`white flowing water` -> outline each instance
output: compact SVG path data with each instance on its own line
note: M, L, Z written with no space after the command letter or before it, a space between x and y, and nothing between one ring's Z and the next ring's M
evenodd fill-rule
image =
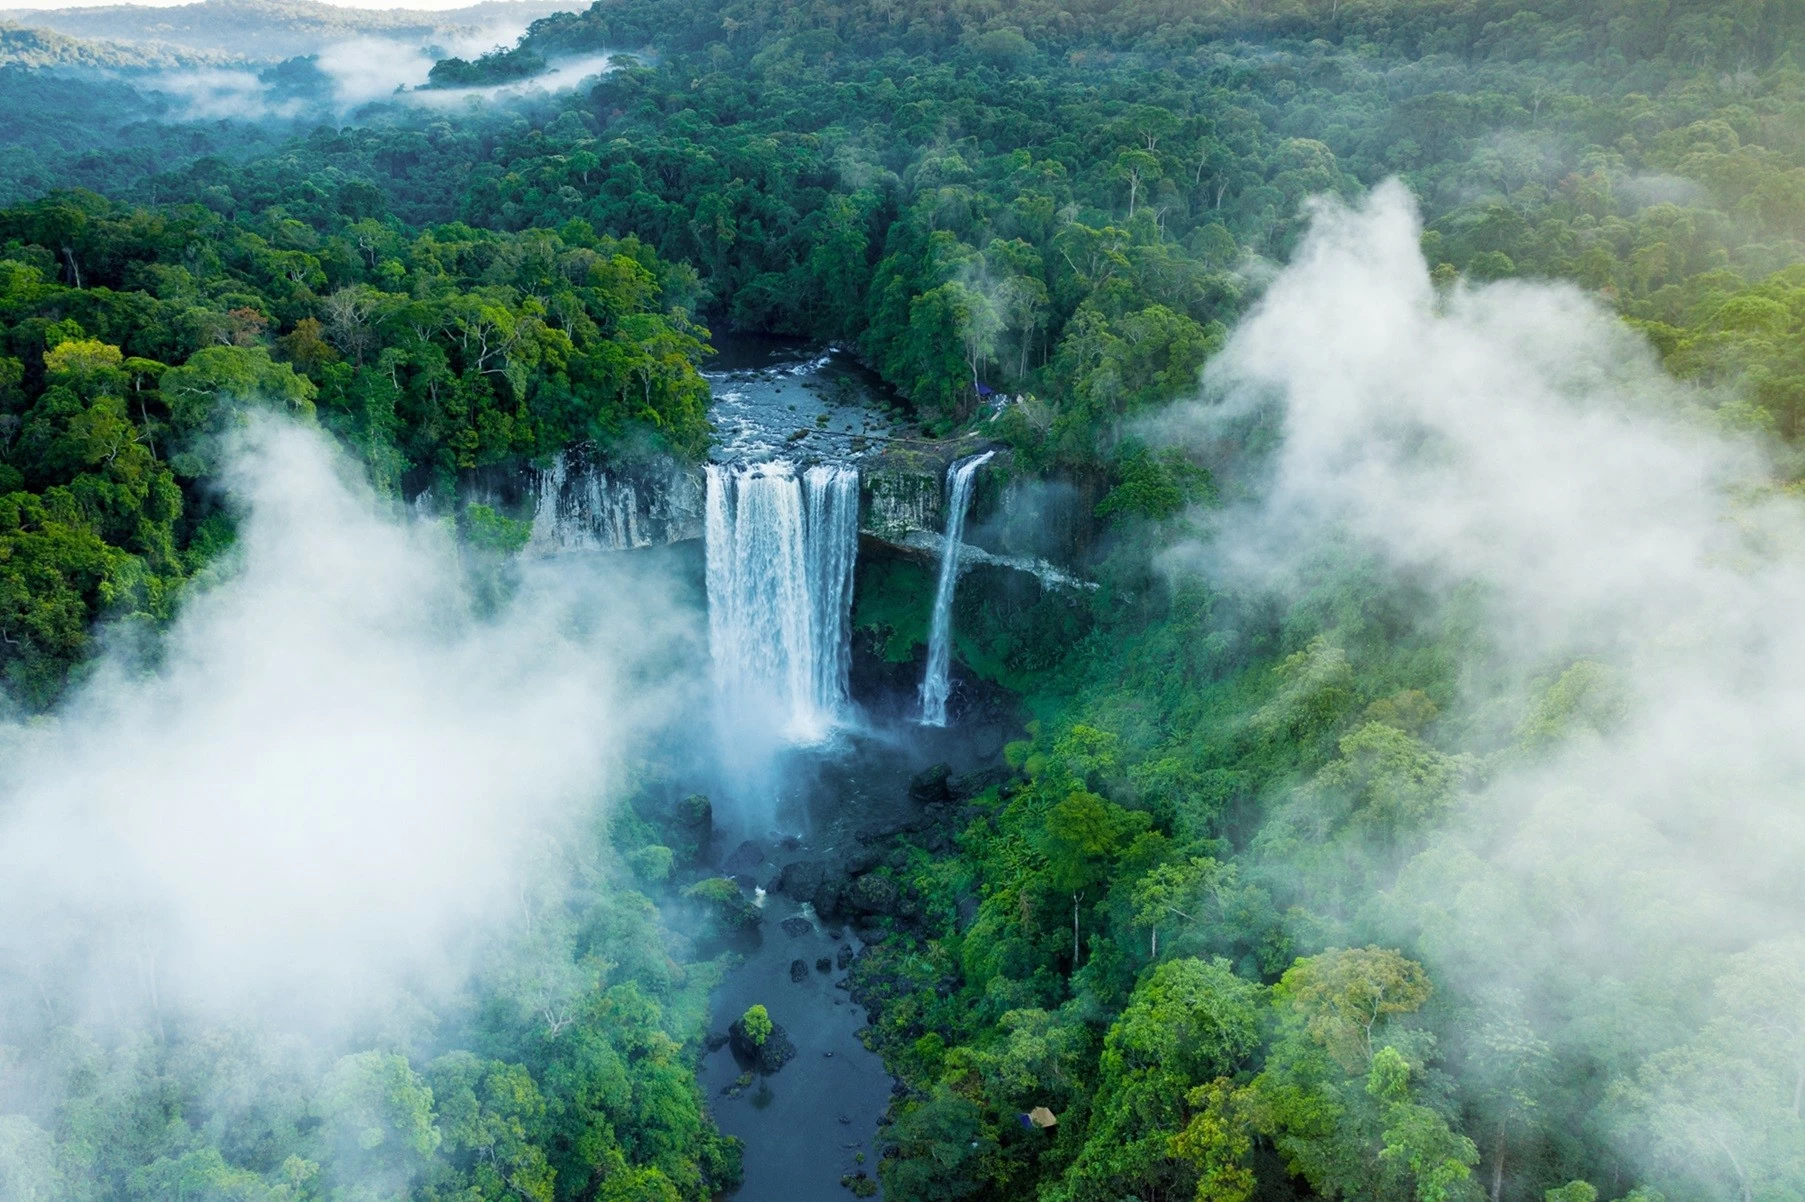
M813 691L819 705L837 716L849 702L851 610L857 549L860 488L858 469L843 465L818 465L808 469L804 477L805 532L804 551L812 603L815 677Z
M950 648L952 629L952 608L959 571L963 534L976 470L995 455L993 450L950 464L947 477L947 511L939 574L931 619L927 666L920 692L923 725L943 727L947 724L947 705L950 689Z
M857 538L858 472L848 465L814 466L799 476L793 463L776 460L748 465L710 465L706 470L705 533L710 645L719 697L734 723L761 726L773 718L786 739L804 742L821 740L841 717L848 698L850 609Z

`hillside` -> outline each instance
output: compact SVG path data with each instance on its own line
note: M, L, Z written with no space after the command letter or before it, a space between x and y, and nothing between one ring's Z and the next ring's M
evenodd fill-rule
M264 59L282 59L312 53L326 44L365 36L425 41L466 36L488 27L518 24L559 10L553 0L495 0L465 8L434 12L348 8L302 0L205 0L201 3L165 8L119 5L57 10L24 10L11 15L22 26L55 31L72 37L133 42L148 41Z
M223 50L213 51L172 45L158 41L124 43L74 37L48 29L27 27L0 21L0 67L105 69L118 70L175 70L240 61L237 56Z

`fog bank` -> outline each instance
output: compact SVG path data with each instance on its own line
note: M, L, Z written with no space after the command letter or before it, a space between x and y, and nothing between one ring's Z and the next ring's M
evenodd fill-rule
M0 954L54 1020L154 1017L182 1008L316 1021L351 1012L400 988L429 992L458 983L469 947L520 916L533 885L532 856L568 822L593 812L619 778L625 744L659 716L674 684L639 671L685 634L683 609L647 578L615 590L563 579L551 567L495 619L473 616L452 536L446 528L388 517L323 435L265 421L236 440L225 481L244 512L238 542L212 584L195 589L168 635L166 661L154 676L135 675L113 660L56 717L9 729L0 775Z
M1173 415L1167 434L1201 445L1264 421L1278 436L1241 502L1213 515L1214 537L1172 556L1176 570L1200 569L1235 588L1301 597L1323 585L1323 562L1354 552L1423 599L1412 620L1454 651L1461 672L1458 703L1423 735L1440 751L1472 755L1447 771L1462 786L1439 800L1390 765L1368 766L1366 804L1441 807L1440 831L1397 870L1377 844L1365 848L1380 893L1343 917L1348 938L1384 937L1414 946L1462 1006L1515 995L1538 1033L1576 1066L1592 1061L1621 1083L1605 1102L1629 1144L1682 1178L1750 1182L1764 1172L1758 1119L1748 1119L1734 1163L1697 1118L1774 1093L1775 1114L1794 1104L1805 1070L1774 1044L1777 1017L1750 1018L1734 973L1798 973L1805 905L1796 877L1805 841L1805 504L1775 488L1759 437L1742 433L1737 404L1694 393L1665 375L1641 338L1595 301L1569 286L1511 281L1438 293L1418 247L1420 224L1410 195L1393 182L1355 209L1325 202L1303 246L1206 374L1206 399ZM1655 1053L1688 1042L1710 1052L1675 1060ZM1305 789L1291 810L1322 799Z

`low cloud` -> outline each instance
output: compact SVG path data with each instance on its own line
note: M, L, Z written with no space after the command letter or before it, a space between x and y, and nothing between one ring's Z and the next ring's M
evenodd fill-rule
M237 440L225 482L243 513L238 543L216 582L192 593L151 676L109 662L57 716L6 730L0 773L0 961L18 992L8 1002L16 1020L41 1007L40 1021L145 1021L185 1010L311 1026L346 1020L404 990L424 997L460 984L473 947L518 919L534 886L534 857L573 822L595 813L618 783L631 742L668 713L686 683L669 661L694 653L698 627L654 573L612 582L606 566L532 565L515 601L494 617L474 614L456 548L444 527L389 517L320 434L261 422Z
M1574 287L1514 281L1437 293L1418 247L1420 220L1407 190L1391 182L1355 209L1324 203L1305 242L1206 374L1206 400L1171 414L1165 435L1207 445L1262 425L1277 435L1239 503L1213 515L1214 537L1173 554L1174 570L1202 570L1237 588L1300 597L1323 586L1323 562L1366 556L1420 601L1409 619L1457 655L1461 697L1432 739L1480 757L1444 826L1352 923L1413 941L1444 983L1469 1000L1498 985L1518 990L1550 1043L1665 1097L1654 1053L1697 1034L1736 991L1720 984L1735 952L1797 957L1805 910L1795 879L1805 848L1805 546L1805 504L1777 488L1760 441L1734 433L1727 409L1665 376L1642 339ZM1675 1154L1674 1173L1729 1180L1730 1163L1705 1152ZM1738 1065L1745 1052L1728 1018L1707 1029L1716 1063ZM1790 1072L1774 1058L1748 1052L1751 1074ZM1689 1147L1670 1131L1647 1146Z

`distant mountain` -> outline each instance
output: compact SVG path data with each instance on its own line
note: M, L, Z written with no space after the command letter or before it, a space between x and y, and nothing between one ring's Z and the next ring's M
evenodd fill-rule
M224 53L240 58L278 60L310 54L331 43L367 36L424 42L465 39L487 28L513 25L507 39L534 18L581 6L580 0L494 0L459 9L439 11L354 9L305 0L204 0L200 3L164 8L123 5L51 10L23 10L7 14L7 19L21 26L87 39L102 39L112 42L149 42Z
M22 27L0 20L0 67L130 70L176 70L196 67L225 65L243 61L236 55L217 50L199 49L153 41L122 42L89 40L46 29Z

